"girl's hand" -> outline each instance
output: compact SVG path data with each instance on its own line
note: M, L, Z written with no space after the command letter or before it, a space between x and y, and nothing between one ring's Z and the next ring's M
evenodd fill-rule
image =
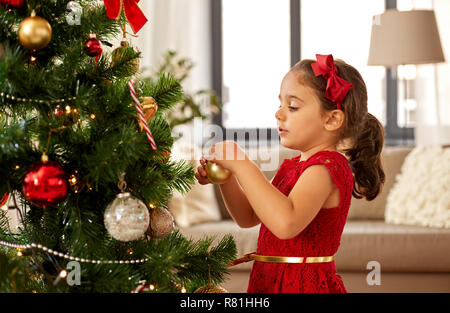
M210 154L207 156L205 156L205 159L213 162L229 170L234 174L243 163L250 161L244 150L241 149L238 144L233 141L223 141L215 144L211 147Z
M195 174L195 176L198 182L202 185L205 185L213 183L208 179L206 171L206 165L207 161L203 156L200 161L201 165L197 167L197 171Z

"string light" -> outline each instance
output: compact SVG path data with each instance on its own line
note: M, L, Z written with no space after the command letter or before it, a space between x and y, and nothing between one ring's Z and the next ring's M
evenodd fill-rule
M187 288L183 287L182 286L181 293L186 293L186 289Z
M23 254L20 249L19 249L17 253L17 256L23 256Z
M5 206L4 204L1 208L2 211L6 213L8 211L8 207L6 203Z
M16 244L5 241L0 241L0 245L12 248L23 250L33 249L38 249L46 252L55 256L70 260L73 260L82 263L105 264L136 264L148 262L149 258L138 259L132 260L98 260L88 259L76 257L56 251L40 244L33 243L29 244Z
M95 119L96 117L96 115L95 114L91 114L90 117L91 119Z
M69 180L72 185L76 185L77 181L77 180L76 176L72 174L70 178L70 180Z
M66 278L68 273L67 272L66 270L62 270L59 274L59 277L64 279L65 278Z
M1 97L5 97L6 99L10 99L14 101L23 102L45 103L56 104L54 103L68 102L73 101L77 99L77 97L71 97L58 99L52 100L46 100L34 99L17 97L11 96L13 95L6 94L3 92L1 92L0 95Z

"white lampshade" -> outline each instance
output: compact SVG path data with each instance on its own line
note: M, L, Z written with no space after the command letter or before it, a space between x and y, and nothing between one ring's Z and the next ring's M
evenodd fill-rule
M372 28L368 65L381 65L386 67L408 64L421 64L445 62L434 11L427 10L400 11L393 9L386 11L382 14L374 17Z

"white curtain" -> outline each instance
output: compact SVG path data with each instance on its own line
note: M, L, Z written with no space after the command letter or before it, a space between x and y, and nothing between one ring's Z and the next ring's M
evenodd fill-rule
M446 63L431 65L421 65L417 67L416 89L417 109L415 132L416 145L450 145L450 41L450 1L446 0L436 0L432 2L432 7L435 12L439 30L441 42L446 62Z
M133 40L135 45L138 46L143 55L141 62L141 67L144 75L148 75L161 64L163 54L170 49L177 51L179 56L189 58L193 61L194 66L190 73L190 77L182 84L185 90L192 91L211 88L211 72L210 39L211 35L210 28L210 0L145 0L138 3L149 21L138 34L138 38Z

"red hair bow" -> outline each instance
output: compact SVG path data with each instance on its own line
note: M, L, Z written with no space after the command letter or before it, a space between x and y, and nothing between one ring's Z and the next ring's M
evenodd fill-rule
M325 96L332 101L337 103L337 108L341 110L341 103L349 91L353 86L352 84L338 76L337 69L334 63L333 55L324 55L316 54L317 61L311 64L312 69L315 75L318 76L322 75L327 81Z
M105 5L106 11L107 16L111 19L117 20L119 17L123 7L126 17L135 34L143 27L148 20L147 19L137 4L141 0L103 0Z

